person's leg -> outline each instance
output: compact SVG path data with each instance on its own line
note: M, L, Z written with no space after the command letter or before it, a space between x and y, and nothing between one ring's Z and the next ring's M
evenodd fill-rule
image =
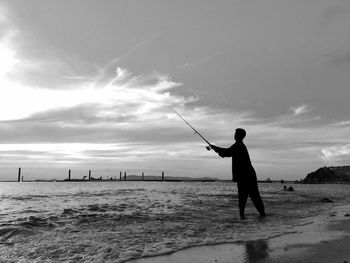
M258 185L257 184L250 187L249 194L252 201L257 210L260 214L262 216L266 216L265 212L265 208L262 200L258 189Z
M248 196L248 192L246 188L246 187L240 185L236 185L238 186L238 191L239 205L240 217L243 219L245 215L244 214L246 204Z

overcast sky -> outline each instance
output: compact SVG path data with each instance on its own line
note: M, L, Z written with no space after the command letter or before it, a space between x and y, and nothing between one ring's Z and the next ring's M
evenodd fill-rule
M91 168L98 175L119 176L119 171L157 173L165 171L166 175L199 177L206 176L230 179L230 161L205 150L205 144L167 106L173 106L212 143L225 147L232 145L234 129L240 126L248 131L246 142L259 179L299 179L323 165L350 165L350 87L350 2L346 0L264 0L169 1L65 0L0 0L0 175L2 179L16 177L17 167L21 166L26 176L34 178L64 178L69 167L80 176Z

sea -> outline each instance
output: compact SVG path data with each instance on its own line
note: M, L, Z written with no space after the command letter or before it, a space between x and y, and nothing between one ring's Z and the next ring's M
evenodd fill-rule
M267 218L260 218L251 201L248 200L245 220L239 219L237 188L233 182L152 182L113 181L107 182L0 182L0 262L125 262L134 259L171 253L188 247L266 239L293 232L295 227L312 222L315 217L329 212L332 207L350 204L350 185L336 184L320 184L316 185L298 184L260 183L259 188L268 214ZM296 190L291 192L283 190L284 185L291 186ZM331 199L334 203L321 202L325 198Z

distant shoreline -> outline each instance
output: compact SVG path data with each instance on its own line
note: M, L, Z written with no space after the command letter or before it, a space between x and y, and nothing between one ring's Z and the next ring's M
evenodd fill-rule
M69 180L55 179L47 179L49 180L41 179L36 179L32 180L27 180L21 181L20 183L33 182L57 182L61 183L63 182L67 183L82 182L86 183L105 182L213 182L232 183L232 180L206 179L166 179L162 181L161 179L143 179L145 180L137 179L133 179L121 180L117 179L110 180L112 179L91 180L73 179ZM280 180L265 181L267 180L258 180L258 183L265 183L294 184L306 184L310 185L311 184L315 185L324 184L350 184L350 182L302 182L288 181L284 180L282 183ZM8 182L11 183L18 183L20 182L14 180L0 180L0 183Z

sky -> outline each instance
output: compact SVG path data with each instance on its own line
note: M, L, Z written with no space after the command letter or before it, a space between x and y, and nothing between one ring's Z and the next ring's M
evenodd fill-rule
M21 166L24 177L33 179L52 178L62 179L66 177L68 169L72 169L72 176L81 177L91 169L96 176L119 176L119 170L134 174L159 174L163 171L170 176L231 178L231 162L229 158L221 159L212 151L206 151L204 142L179 118L168 107L173 107L210 142L222 147L228 147L234 143L233 135L236 128L241 127L247 131L246 144L259 179L276 179L299 180L320 166L350 165L350 87L350 2L345 0L267 0L263 1L247 0L188 1L150 0L145 1L91 0L0 0L0 179L16 179L17 169Z

